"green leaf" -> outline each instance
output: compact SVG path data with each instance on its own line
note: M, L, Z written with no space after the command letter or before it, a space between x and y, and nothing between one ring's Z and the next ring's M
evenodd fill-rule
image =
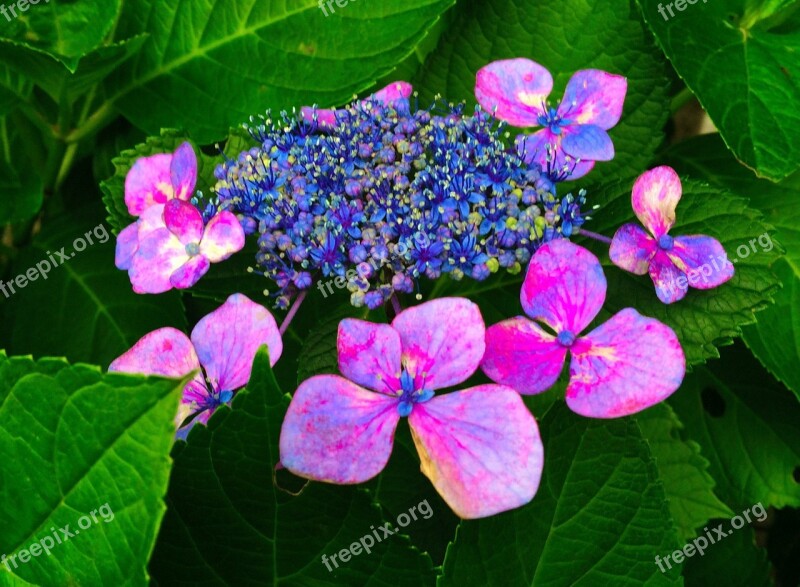
M0 65L0 116L4 115L12 111L20 103L28 100L32 89L32 85L30 81L26 76L15 71L5 65Z
M743 338L755 355L770 372L789 387L800 399L800 371L796 367L800 361L800 251L800 171L777 184L756 178L736 161L725 148L718 135L708 135L683 142L666 152L665 161L683 173L687 173L750 199L750 204L763 212L770 223L777 228L776 237L786 250L786 257L776 262L773 268L784 287L775 294L775 304L769 306L759 313L757 324L743 328ZM771 242L771 237L762 238L763 243Z
M770 577L771 567L767 558L766 550L755 545L753 529L746 526L739 530L734 530L724 540L717 544L710 545L701 558L695 555L685 560L683 572L686 587L706 587L710 585L745 585L749 587L770 587L774 584ZM710 523L709 528L717 525Z
M15 285L5 284L9 299L2 298L7 308L5 321L0 327L14 354L63 355L74 361L83 361L106 365L129 348L143 335L158 328L170 326L185 330L186 323L179 295L175 292L157 296L138 295L133 293L127 274L114 266L115 242L107 227L96 218L66 216L45 225L43 233L16 258L8 279ZM57 251L63 251L67 258L62 260ZM19 275L26 280L18 283ZM36 278L29 282L28 274Z
M618 153L611 163L599 163L589 177L593 182L639 171L646 165L663 139L662 131L668 115L666 65L633 3L598 0L545 0L533 3L526 0L483 0L457 4L455 22L443 36L437 49L429 57L423 72L416 84L423 93L423 104L435 94L442 93L448 100L474 102L475 75L480 68L494 60L521 57L533 59L550 70L555 80L551 101L559 101L568 80L578 69L597 68L628 77L628 91L622 120L610 133Z
M371 504L368 494L360 488L311 483L298 495L292 495L274 486L274 468L279 460L278 444L281 424L290 399L281 393L272 373L265 350L256 356L250 384L234 398L232 409L221 407L206 427L197 425L189 435L188 443L175 446L175 461L168 496L169 507L149 569L159 584L180 585L214 584L249 585L332 585L408 586L433 585L435 575L429 558L409 547L408 540L399 534L376 544L370 553L363 552L329 571L321 559L337 553L384 524L377 507Z
M145 0L125 1L117 35L126 38L145 32L152 35L143 52L106 82L109 99L127 118L150 134L156 134L161 127L176 126L188 129L200 144L223 138L229 127L235 126L267 108L284 109L315 103L328 106L348 101L355 92L363 91L412 52L434 22L453 2L449 0L389 0L381 2L353 2L326 18L315 0L303 0L288 4L248 0L235 7L225 0L213 0L202 5ZM202 95L202 100L187 100L187 96Z
M666 500L654 461L635 421L629 418L605 421L582 418L570 412L563 403L551 408L541 422L541 435L545 444L545 469L538 492L531 503L521 508L485 519L461 522L455 542L448 549L440 586L475 585L537 585L614 585L675 584L680 582L679 568L662 575L654 563L655 555L668 553L677 546Z
M22 133L27 131L12 124L6 116L0 116L0 195L0 226L10 223L23 222L35 216L39 211L43 202L43 183L41 175L31 168L22 144L23 140Z
M607 249L579 240L580 244L593 248L607 267L605 271L609 286L605 309L614 313L626 307L633 307L643 314L656 318L674 329L679 338L689 364L696 364L718 356L717 346L728 344L741 333L742 326L755 322L754 312L762 309L770 303L779 283L769 268L779 255L778 250L756 247L755 254L748 248L750 239L769 234L771 227L764 222L759 212L747 206L746 200L693 180L683 180L683 195L677 210L677 219L671 235L705 234L719 239L735 267L735 275L729 282L708 291L691 288L683 300L667 305L659 301L649 275L635 276L612 265L608 258ZM631 201L632 180L616 182L590 193L590 202L602 206L585 228L611 236L624 222L638 223L632 212ZM746 256L737 252L740 246L747 248Z
M96 367L69 364L48 358L35 363L29 358L8 358L0 351L0 453L5 456L0 473L0 553L18 556L38 541L42 546L52 543L51 556L40 555L25 562L18 559L5 561L11 572L28 582L44 585L147 585L146 566L165 507L163 502L171 463L169 455L175 432L174 422L183 382L115 374L103 375ZM45 540L56 532L63 543ZM0 582L14 584L0 572ZM56 530L68 526L67 534Z
M677 72L696 95L736 157L762 177L780 181L800 166L800 113L796 107L800 97L800 91L795 80L799 72L797 54L800 42L800 3L766 0L736 0L704 2L693 5L682 2L684 10L674 12L675 17L659 14L659 6L666 4L657 0L639 0L645 18Z
M709 463L700 453L700 447L696 442L683 440L683 426L674 413L667 404L663 403L637 414L637 420L654 456L670 507L670 512L680 540L686 542L698 535L697 529L702 528L710 518L734 516L733 511L720 501L714 493L714 481L707 471Z
M695 369L669 401L686 428L686 434L702 446L702 453L710 462L709 471L717 483L716 493L735 512L757 503L779 507L800 505L800 487L792 474L800 464L800 404L778 383L767 374L744 348L735 347L725 350L720 361Z

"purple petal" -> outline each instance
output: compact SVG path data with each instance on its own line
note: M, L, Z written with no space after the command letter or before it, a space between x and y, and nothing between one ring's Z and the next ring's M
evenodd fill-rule
M525 317L517 317L496 324L488 328L486 334L486 350L481 367L488 377L498 383L509 386L523 394L537 394L549 389L556 381L563 367L567 349L556 341L555 337L547 333L535 323Z
M537 118L544 113L545 102L552 89L553 78L547 69L529 59L520 58L492 62L477 72L475 92L477 101L488 113L517 127L541 126Z
M516 392L510 388L496 385L484 385L436 397L430 401L415 405L409 419L412 435L421 459L421 470L431 481L438 492L458 516L465 519L481 518L519 507L531 501L538 488L543 466L543 448L536 422Z
M240 222L232 212L223 211L212 218L206 227L200 246L200 253L207 258L210 262L215 263L225 260L233 254L243 249L245 244L245 234Z
M666 304L670 304L678 301L684 298L687 292L688 286L688 282L685 273L679 269L663 251L658 250L650 263L649 272L651 278L656 288L656 294L661 301Z
M531 135L519 135L516 140L517 149L527 164L536 163L551 177L559 177L558 181L579 179L589 173L595 165L594 161L577 160L573 157L565 153L562 147L562 137L553 133L548 129L542 129Z
M301 115L304 120L309 123L313 122L315 116L316 116L319 127L325 129L332 129L336 124L337 110L331 109L323 109L308 107L306 106L301 108Z
M233 391L246 385L249 381L253 361L258 350L264 343L268 346L271 366L276 364L283 350L282 339L275 320L271 313L265 308L241 294L232 294L221 307L201 319L192 331L191 338L209 380L221 391Z
M485 325L478 306L465 298L440 298L406 309L394 318L392 326L399 334L402 344L403 364L415 381L417 388L442 389L465 381L476 371L485 352Z
M526 314L532 318L543 322L557 333L566 330L577 336L594 318L600 310L606 295L606 280L599 261L590 251L563 239L547 242L536 253L531 260L521 293L521 302Z
M143 238L140 236L139 248L130 268L129 275L135 293L160 294L173 288L170 278L175 271L190 259L183 244L166 227L152 231Z
M197 283L208 270L210 266L209 262L203 255L196 255L189 260L175 271L170 277L171 284L177 289L188 289Z
M173 328L167 327L148 333L136 342L133 347L112 362L108 370L114 372L149 375L156 375L175 378L183 377L195 370L200 370L200 364L192 343L184 333Z
M192 197L197 177L197 160L194 150L189 142L184 142L174 152L170 166L170 175L171 181L175 194L175 198L182 200L188 200Z
M565 128L562 143L562 147L565 153L578 160L599 161L609 161L613 159L615 154L613 143L605 130L593 125L574 125Z
M165 205L163 215L164 221L167 227L180 241L183 245L194 244L199 244L203 236L204 224L202 216L195 206L187 202L175 199L172 199Z
M677 236L673 242L673 248L667 254L677 267L687 274L688 283L692 287L699 289L709 289L714 288L730 280L734 274L734 267L727 257L727 253L719 241L709 236L701 235Z
M134 216L140 216L144 210L154 204L164 204L175 195L170 176L171 154L159 154L138 159L128 173L125 182L125 200L129 213Z
M402 349L399 333L387 324L378 324L356 319L345 319L339 323L337 343L339 370L348 379L358 384L378 392L394 395L401 387L399 381L401 366L401 355Z
M575 124L590 124L595 125L604 130L608 130L617 124L620 119L627 90L627 81L625 77L608 73L600 70L589 69L578 71L573 75L568 84L558 112L559 116Z
M301 384L294 395L282 425L280 440L280 457L282 465L296 475L315 480L341 484L361 483L379 474L384 468L391 454L395 429L400 418L397 408L397 399L366 390L341 377L333 375L321 375L310 378Z
M634 274L641 275L648 273L651 259L655 253L657 244L653 238L637 224L625 224L617 230L612 240L610 247L609 255L612 262L619 267Z
M646 172L637 179L634 185L632 196L633 209L637 217L656 239L668 233L674 224L676 216L675 212L682 195L682 188L680 180L677 174L672 168L665 166L660 166Z
M685 372L685 357L676 335L669 327L654 319L645 317L632 308L626 308L573 345L569 384L566 393L567 405L575 412L584 416L598 418L614 418L636 413L666 399L681 385Z
M135 222L121 231L117 237L115 255L115 264L117 268L124 270L130 269L133 258L138 249L139 244L138 239L139 223Z

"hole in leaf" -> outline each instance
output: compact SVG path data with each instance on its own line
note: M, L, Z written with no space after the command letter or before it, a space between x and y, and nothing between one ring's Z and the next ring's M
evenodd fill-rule
M723 416L726 408L725 401L716 389L712 387L706 387L701 393L701 399L704 410L713 418L718 418Z
M279 490L294 496L300 495L309 483L309 480L295 475L285 468L279 463L273 470L273 481L275 485Z

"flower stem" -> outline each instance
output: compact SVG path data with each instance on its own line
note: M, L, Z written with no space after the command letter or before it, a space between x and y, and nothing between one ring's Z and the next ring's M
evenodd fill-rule
M609 245L612 243L612 239L600 234L589 231L583 228L579 228L578 234L583 235L598 241Z
M303 290L297 297L281 325L279 329L281 335L285 334L285 333L299 309L300 306L306 297L307 291Z

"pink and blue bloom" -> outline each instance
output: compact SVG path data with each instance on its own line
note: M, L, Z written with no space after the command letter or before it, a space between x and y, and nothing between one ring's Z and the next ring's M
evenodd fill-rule
M241 294L234 294L219 308L199 321L189 337L174 328L163 328L145 335L132 348L112 362L109 371L180 378L196 371L194 378L185 386L176 422L179 438L185 438L190 428L197 423L206 424L218 406L229 403L239 389L246 386L250 378L253 360L261 345L268 345L271 365L275 364L281 355L283 347L281 336L274 318L268 310Z
M542 246L530 263L521 293L521 303L527 317L516 317L491 326L486 333L486 353L480 367L495 382L513 387L522 394L538 394L553 386L562 371L567 355L571 354L569 381L566 391L566 404L576 413L593 418L613 418L633 414L664 400L680 386L685 373L684 353L673 330L657 320L643 316L631 308L624 309L585 335L580 335L598 315L606 298L606 281L599 260L587 250L563 239Z
M547 99L553 89L553 78L548 70L531 59L518 58L493 62L479 70L476 80L476 99L483 108L498 118L516 127L543 127L533 135L520 135L517 141L527 163L537 162L554 181L573 180L584 176L594 167L595 161L610 161L615 155L614 145L607 132L620 121L628 84L624 77L593 69L576 71L568 83L561 103L555 108L549 105Z
M719 241L707 235L671 236L669 232L675 223L677 206L681 198L682 190L680 179L672 167L662 166L646 172L639 177L633 186L632 201L634 213L647 230L633 223L623 225L613 237L609 254L613 263L626 271L639 275L649 274L656 288L656 295L667 305L680 300L686 295L689 286L699 289L715 288L731 279L734 274L734 266L728 261L726 252Z
M543 449L536 422L514 389L500 385L483 385L436 396L440 390L464 383L477 369L485 350L485 325L476 304L461 298L442 298L402 311L389 326L350 318L340 322L338 338L339 367L342 375L318 375L303 382L295 393L283 423L280 440L281 463L294 474L310 479L340 484L359 484L379 474L385 468L392 450L394 433L401 418L407 417L421 461L421 469L448 504L462 518L481 518L527 504L537 491L543 464Z

